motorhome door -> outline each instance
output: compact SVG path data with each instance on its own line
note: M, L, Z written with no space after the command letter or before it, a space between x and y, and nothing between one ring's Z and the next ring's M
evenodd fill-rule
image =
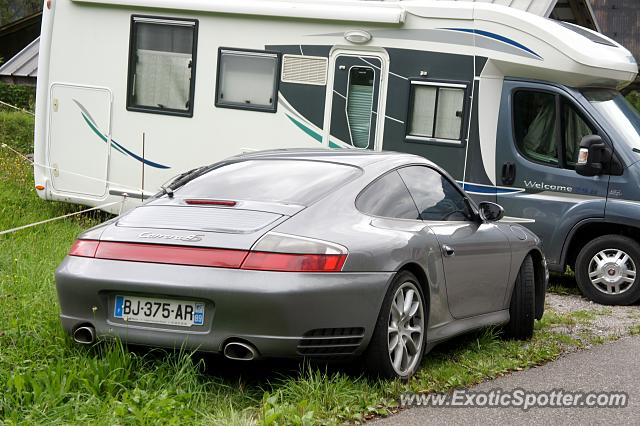
M112 97L109 89L63 84L55 84L51 87L49 111L49 145L48 158L53 188L56 192L83 195L98 198L105 196L107 185L108 162L110 146L107 142L110 138L111 105Z
M498 183L502 187L497 194L497 202L504 207L506 215L523 222L543 240L546 255L550 265L559 262L561 251L570 227L582 220L604 217L610 175L605 174L592 177L581 176L575 170L582 137L593 134L603 134L597 125L583 108L562 89L555 86L537 82L505 81L498 127L499 131L496 150L496 172Z
M336 148L353 148L377 150L381 150L384 119L384 96L388 58L384 55L369 52L333 51L330 64L332 72L328 83L324 141L328 146Z

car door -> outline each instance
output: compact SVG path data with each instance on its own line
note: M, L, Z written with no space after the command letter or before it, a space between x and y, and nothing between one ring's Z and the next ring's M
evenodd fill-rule
M505 215L513 218L529 228L542 239L547 258L551 265L558 264L565 238L574 225L585 219L604 217L610 175L582 176L574 171L582 137L600 132L585 110L562 89L548 84L513 81L507 81L504 85L496 145L496 173L499 180L498 184L515 190L498 193L497 201L505 210Z
M442 250L449 310L455 318L466 318L503 309L505 297L510 275L511 251L508 239L496 224L480 222L471 211L464 194L455 183L435 169L425 166L411 166L399 169L399 173L407 186L418 208L422 219L435 234Z

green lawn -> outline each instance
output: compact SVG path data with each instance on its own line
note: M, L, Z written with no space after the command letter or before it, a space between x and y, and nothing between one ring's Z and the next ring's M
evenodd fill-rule
M269 361L238 365L215 356L153 350L129 349L117 343L104 343L88 348L76 346L61 329L53 273L78 233L106 218L105 214L93 213L43 225L0 237L0 424L181 424L330 424L361 421L394 411L401 391L447 391L551 360L583 343L550 331L556 319L548 316L541 322L532 342L503 341L491 329L464 336L439 347L425 358L423 368L410 383L376 380L360 377L357 365L328 366ZM35 195L30 165L5 148L0 148L0 231L82 209L72 205L42 201ZM25 114L0 112L0 142L30 153L33 121Z

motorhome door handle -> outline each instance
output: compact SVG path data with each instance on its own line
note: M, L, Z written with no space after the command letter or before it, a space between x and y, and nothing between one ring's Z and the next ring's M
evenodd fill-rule
M447 245L443 245L442 247L444 255L448 257L453 256L455 255L455 251L451 246Z
M515 164L510 162L507 162L503 164L502 169L502 182L503 184L510 185L514 183L515 179Z

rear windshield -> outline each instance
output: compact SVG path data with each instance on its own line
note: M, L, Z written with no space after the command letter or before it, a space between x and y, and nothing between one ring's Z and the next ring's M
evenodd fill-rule
M182 198L202 198L232 200L245 200L267 202L276 202L301 205L307 206L352 179L360 175L361 169L348 165L317 161L299 160L249 160L229 164L213 170L206 174L189 182L177 191Z

